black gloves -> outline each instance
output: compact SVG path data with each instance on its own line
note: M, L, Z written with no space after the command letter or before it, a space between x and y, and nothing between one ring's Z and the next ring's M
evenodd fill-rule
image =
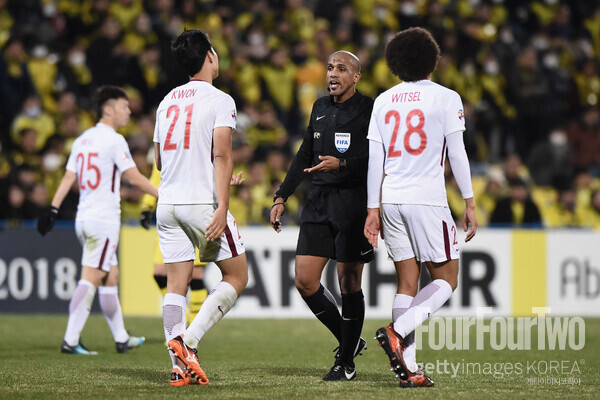
M37 225L37 229L39 233L43 236L51 231L57 218L58 210L56 207L51 206L43 211L38 218Z
M143 228L147 230L149 230L152 223L153 217L153 212L151 211L142 211L141 215L140 216L140 223Z

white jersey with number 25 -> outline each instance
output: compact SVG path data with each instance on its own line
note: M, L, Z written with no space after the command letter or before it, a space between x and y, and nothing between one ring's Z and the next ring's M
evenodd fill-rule
M159 144L161 163L161 182L158 189L158 204L217 204L213 158L213 130L218 127L230 127L235 130L237 113L234 101L230 96L204 81L193 80L183 85L175 88L163 99L158 108L154 136L154 142Z
M130 153L127 143L122 135L106 124L100 123L84 132L74 141L66 169L77 174L80 196L77 213L77 220L96 220L120 222L120 181L121 173L136 166Z
M444 167L446 148L446 136L453 133L465 131L463 106L460 97L456 92L428 80L422 80L415 82L402 82L378 96L375 101L368 132L371 147L379 142L383 147L385 154L384 172L385 176L382 187L381 202L396 204L416 204L436 206L447 206L444 173Z

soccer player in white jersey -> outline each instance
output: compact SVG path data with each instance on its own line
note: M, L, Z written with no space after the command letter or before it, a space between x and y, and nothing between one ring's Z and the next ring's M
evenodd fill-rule
M80 194L75 225L77 236L83 247L81 277L69 305L69 320L60 352L72 354L91 355L98 353L86 349L80 342L80 335L88 318L96 290L99 295L99 304L112 332L118 352L125 353L131 348L140 346L144 341L144 337L130 336L125 329L118 294L118 265L116 252L119 240L120 220L120 183L121 175L133 185L150 194L157 197L157 190L139 171L133 161L126 140L115 130L127 125L131 113L126 93L118 87L106 86L99 89L96 99L99 122L79 136L74 142L66 167L66 172L55 194L50 207L38 220L38 230L43 236L51 230L61 205L73 184L77 181Z
M376 248L379 232L385 240L389 257L393 260L396 268L398 289L394 300L392 324L377 331L376 338L388 356L402 387L433 386L433 381L417 369L414 339L414 330L447 301L457 285L458 269L458 251L457 230L447 204L444 176L444 165L447 151L452 170L465 201L464 232L471 226L465 241L471 240L476 232L477 224L469 164L463 143L464 117L462 102L458 93L430 81L440 56L439 46L429 32L421 28L410 28L397 34L386 46L385 55L390 71L404 81L379 95L375 101L369 128L368 211L364 233L371 244ZM420 262L427 266L432 282L417 292L420 272Z
M173 365L170 385L185 386L193 383L208 384L208 380L198 361L196 348L206 332L214 326L231 308L245 287L248 279L245 251L235 220L229 212L229 187L233 169L231 135L236 126L236 107L232 98L212 85L219 72L219 60L206 34L198 29L183 32L172 44L172 50L176 59L190 78L189 82L170 91L158 107L154 137L154 145L157 168L162 172L156 213L160 247L167 272L167 291L163 301L163 325ZM186 292L191 279L197 247L202 261L215 263L221 271L223 278L210 293L189 327L185 329Z

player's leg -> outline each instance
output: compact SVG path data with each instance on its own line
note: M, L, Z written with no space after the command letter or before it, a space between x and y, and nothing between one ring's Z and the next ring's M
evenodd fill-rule
M433 281L420 290L414 298L409 309L394 322L394 330L404 338L413 331L440 308L450 297L456 286L458 270L458 260L454 259L441 263L436 263L429 261L425 262Z
M192 240L199 244L199 258L203 260L213 260L222 273L222 279L208 295L201 308L184 335L184 340L188 346L195 348L206 332L226 315L248 283L248 274L247 261L241 237L237 228L237 223L228 211L227 216L227 227L223 235L218 241L206 242L203 234L199 237L192 236ZM205 222L191 219L194 226L206 226L210 221L214 212L209 206L207 212L201 212L207 206L198 208L196 215L205 215ZM194 231L190 229L188 233Z
M82 257L82 274L69 305L69 318L63 342L61 346L61 352L72 354L82 354L89 355L98 353L88 351L80 342L81 333L89 316L96 291L104 280L110 267L108 263L115 251L118 238L118 227L117 231L117 240L111 240L110 235L107 235L106 228L95 222L76 220L76 235L83 248ZM112 228L109 224L108 231Z
M197 253L196 259L194 262L194 266L189 289L190 289L188 314L186 315L188 323L190 323L199 311L207 297L208 293L203 277L204 277L204 271L206 267L206 263L201 262Z
M385 352L396 375L406 379L410 372L403 358L404 339L394 329L394 321L409 308L413 297L417 290L419 275L419 266L415 259L415 253L408 234L408 229L397 205L391 204L382 204L382 224L388 256L395 262L398 289L394 301L394 307L392 311L392 323L377 330L375 338L379 341L379 345Z
M184 341L191 347L195 348L206 333L219 321L227 314L245 287L248 279L246 255L243 253L234 257L216 262L215 263L222 273L222 280L218 283L205 300L202 307L184 334Z
M164 297L162 314L164 331L172 364L172 369L170 383L173 386L182 386L189 385L192 381L185 362L178 356L176 350L182 349L174 349L172 343L174 338L179 338L186 328L186 295L191 278L193 266L193 261L191 260L181 262L165 263L167 275L167 291ZM188 356L197 359L196 353L194 353Z
M432 282L420 290L414 298L409 309L394 322L394 330L404 338L412 332L443 305L450 297L457 284L458 268L458 247L454 237L456 229L448 208L444 207L433 207L413 205L402 205L400 209L409 227L411 244L417 254L417 258L424 262L430 273Z
M71 354L94 355L98 352L89 351L81 345L80 340L81 333L88 319L97 288L101 283L107 273L99 269L83 266L81 279L79 281L69 305L69 317L63 342L61 346L61 352Z
M127 353L129 349L141 346L145 341L145 337L142 336L138 337L129 335L125 328L122 311L120 303L118 289L119 273L116 256L111 264L113 265L104 282L98 289L99 301L100 307L112 333L116 346L117 353Z
M418 290L418 284L421 270L420 265L414 257L407 260L400 261L394 263L397 277L397 293L394 298L392 313L392 322L394 322L409 309ZM414 373L418 369L416 361L416 345L414 331L404 338L403 344L404 346L403 358L409 370Z
M214 205L192 205L188 206L179 206L174 210L182 231L188 236L188 241L198 247L201 259L215 262L221 271L223 277L221 282L215 286L205 301L199 312L190 325L182 334L169 341L169 348L196 376L199 384L208 384L208 379L199 364L196 348L206 332L222 319L231 308L247 284L248 279L247 264L244 247L235 220L231 214L227 212L227 226L223 236L214 241L207 241L204 235L203 228L209 224L214 213ZM192 272L190 268L189 275L190 280ZM183 286L178 289L183 291Z
M157 245L154 252L154 266L153 277L158 287L163 299L165 295L167 290L167 277L166 268L164 264L159 246Z
M158 204L157 209L157 226L160 248L165 264L167 276L167 290L163 300L162 313L165 338L169 344L169 353L172 363L172 370L170 384L174 386L184 386L190 384L190 380L186 370L186 365L175 353L170 344L173 338L178 337L185 329L186 325L185 318L186 296L189 283L191 279L195 250L192 243L180 226L178 220L175 216L175 206Z
M197 355L197 347L205 334L228 313L245 287L248 279L246 255L243 253L225 260L215 261L222 273L223 278L215 287L208 296L200 310L188 328L180 335L169 341L169 349L192 371L195 382L201 384L208 384L208 379L201 367Z

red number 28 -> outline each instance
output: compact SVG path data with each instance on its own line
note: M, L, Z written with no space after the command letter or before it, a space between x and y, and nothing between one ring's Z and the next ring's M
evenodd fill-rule
M408 153L415 156L421 154L424 150L427 144L427 136L423 129L425 122L425 117L423 113L420 109L413 109L408 114L405 121L407 130L404 136L403 143L404 147ZM385 120L385 124L389 124L391 119L394 118L394 127L388 151L388 158L399 157L403 154L400 149L396 149L396 145L401 116L397 110L391 110L386 113ZM416 148L412 148L410 145L410 137L414 134L418 134L420 138L420 145ZM418 117L418 121L417 125L412 125L412 119L416 116Z

